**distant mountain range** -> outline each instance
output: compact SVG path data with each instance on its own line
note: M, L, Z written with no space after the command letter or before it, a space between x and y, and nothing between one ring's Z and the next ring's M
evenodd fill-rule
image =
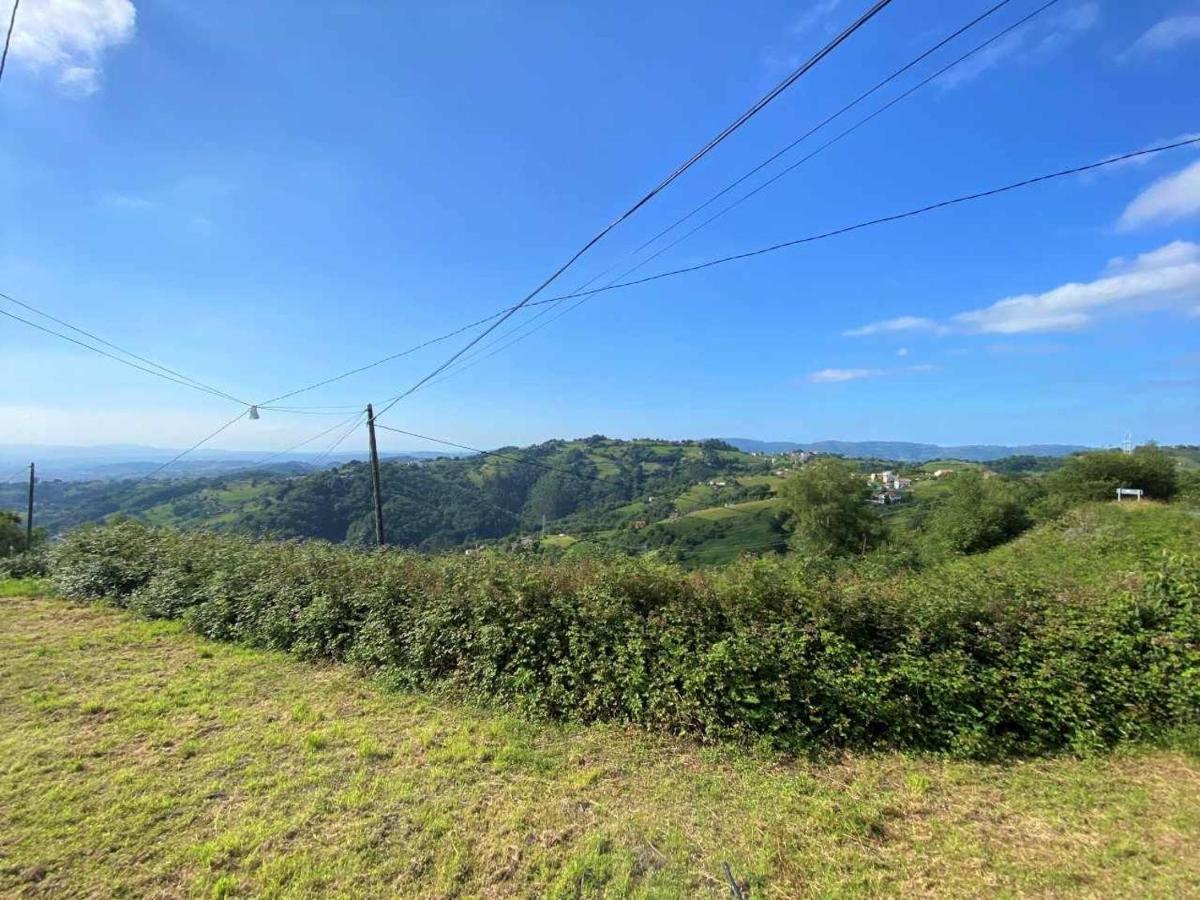
M137 445L106 445L84 446L21 444L0 445L0 478L11 478L12 472L35 461L39 479L77 481L135 478L147 475L179 453L177 449ZM265 475L301 475L366 457L362 451L341 452L323 456L319 453L288 453L273 457L270 451L246 451L213 449L200 452L174 463L163 477L212 476L253 468ZM430 459L465 455L458 452L402 451L380 454L387 459ZM266 464L258 465L263 459L270 459Z
M848 442L844 441L819 441L813 442L765 441L743 438L723 438L726 442L745 452L782 453L803 450L841 455L850 458L875 458L900 461L921 462L936 459L957 459L969 461L984 462L1016 455L1062 457L1094 448L1078 445L1044 444L1006 446L1002 445L978 445L946 446L909 442L875 441Z
M81 446L14 444L0 446L0 478L18 477L20 468L35 460L40 480L89 481L144 477L177 455L177 449L138 445L109 445ZM1081 445L1044 444L1011 446L989 445L944 446L909 442L869 441L854 442L836 441L795 442L725 437L724 441L745 452L779 453L805 449L853 458L873 458L917 462L945 458L984 462L1014 455L1063 456L1089 449ZM164 478L216 476L252 468L264 475L302 475L365 458L363 451L339 452L324 457L319 453L288 453L273 457L269 451L205 450L172 464ZM402 451L380 454L387 459L425 460L446 457L453 458L471 455L457 452Z

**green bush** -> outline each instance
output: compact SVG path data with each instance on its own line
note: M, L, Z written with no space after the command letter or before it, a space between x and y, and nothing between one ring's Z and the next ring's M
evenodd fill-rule
M1018 484L999 477L986 477L976 471L964 471L955 475L950 481L946 496L937 502L924 523L923 542L934 556L977 553L1002 544L1026 530L1031 523L1027 510L1027 491Z
M200 634L322 659L343 660L409 688L445 684L469 695L561 720L629 722L713 738L765 739L782 748L910 748L977 757L1090 749L1200 723L1200 562L1175 556L1154 562L1135 589L1102 592L1070 589L1009 564L960 561L930 571L872 578L849 573L820 559L749 560L703 575L643 559L582 559L557 563L493 554L427 557L398 551L364 552L318 543L263 543L202 533L177 534L126 522L74 531L53 550L52 573L59 592L83 600L104 598L148 616L179 617ZM1061 540L1076 540L1065 526Z
M1195 507L1200 507L1200 469L1179 472L1179 489L1175 499L1183 504Z
M28 552L23 552L12 556L0 558L0 578L13 579L22 579L43 577L48 574L48 562L45 551L38 549Z

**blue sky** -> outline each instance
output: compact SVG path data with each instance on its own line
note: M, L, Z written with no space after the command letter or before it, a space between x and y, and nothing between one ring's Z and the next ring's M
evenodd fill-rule
M403 349L511 304L868 4L852 0L758 4L338 3L23 0L0 98L0 290L236 395L259 400ZM487 446L582 434L1114 444L1130 431L1137 440L1200 443L1200 152L1192 148L776 254L599 296L512 346L403 401L383 420L401 428ZM650 273L766 245L1200 132L1200 2L1063 1L641 269ZM236 406L138 373L4 318L0 323L0 443L141 443L185 447L234 415ZM585 257L556 287L570 289L611 268L634 265L633 248L990 4L897 0L844 46ZM414 384L467 338L467 334L292 401L329 407L380 402ZM282 449L339 420L273 412L231 427L213 446ZM1016 0L844 119L848 124L1041 4ZM412 438L384 435L385 449L422 447Z

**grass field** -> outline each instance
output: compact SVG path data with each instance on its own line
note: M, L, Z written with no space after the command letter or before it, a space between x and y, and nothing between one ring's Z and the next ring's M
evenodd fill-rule
M543 546L561 549L566 549L578 542L578 538L568 534L550 534L538 539Z
M783 502L775 499L765 499L734 504L727 506L720 506L701 509L689 514L688 517L713 521L735 519L765 511L781 511Z
M886 754L813 762L694 745L616 727L546 726L434 696L386 693L345 668L312 666L280 655L202 641L171 623L141 621L109 609L20 596L0 600L0 896L112 896L729 897L721 865L727 861L752 897L903 896L1200 896L1200 761L1196 749L1145 749L1091 759L1062 758L988 765ZM0 593L28 595L37 585L9 582Z
M194 521L202 511L204 520L216 526L234 524L245 510L271 496L275 488L270 481L231 481L219 488L207 488L182 501L174 500L147 508L142 514L145 521L152 525L162 526L189 520Z

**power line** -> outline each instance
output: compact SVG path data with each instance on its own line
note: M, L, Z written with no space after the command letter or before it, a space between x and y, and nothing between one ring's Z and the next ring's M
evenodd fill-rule
M343 416L350 407L334 409L323 409L319 408L258 406L259 411L265 411L276 412L286 414L320 416Z
M376 420L405 398L442 372L519 310L528 304L546 287L555 280L594 245L682 175L826 57L889 4L892 0L878 0L854 22L725 128L654 188L589 240L572 256L518 303L509 309L445 361L403 393L388 402L376 416Z
M10 302L112 349L116 350L137 361L169 375L171 380L248 407L252 405L219 389L126 349L95 334L45 312L26 302L17 299L6 293L0 292L0 297ZM9 313L4 314L53 335L85 347L124 364L131 365L128 361L114 357L92 346L50 329L43 328L27 320ZM150 371L140 366L133 366L144 371Z
M259 403L251 403L162 364L139 355L93 333L43 311L4 292L0 292L0 297L145 364L141 365L13 313L0 309L0 314L47 334L89 350L111 360L162 379L212 395L244 406L290 414L336 414L359 407L341 406L274 406L278 401L318 388L407 355L453 337L503 314L504 310L407 349L324 380Z
M258 404L260 410L264 409L268 410L284 412L314 412L318 411L338 413L353 411L359 411L360 407L356 405L352 406L347 404L337 405L284 406L279 406Z
M792 141L771 155L687 213L657 233L635 249L632 254L639 253L721 197L862 102L943 47L1008 4L1012 0L1002 0L936 43L922 53Z
M416 351L431 344L451 337L480 323L473 323L417 346L318 383L260 403L252 403L155 361L139 355L94 333L55 316L1 291L0 298L10 302L96 342L119 352L158 371L153 371L103 351L96 347L30 321L14 314L5 312L8 316L51 335L71 342L121 363L182 385L194 388L249 408L253 406L285 413L314 414L318 411L333 410L336 415L352 407L297 407L267 406L286 398L333 382ZM501 315L495 312L489 319Z
M140 364L108 352L98 347L0 308L1 314L43 332L89 350L109 359L153 376L218 397L252 409L261 405L250 403L166 366L132 352L93 333L43 311L0 291L0 297L88 338L120 352L146 365ZM204 438L147 474L142 479L152 478L182 458L194 452L223 432L245 414L240 410L237 416ZM272 407L273 411L289 414L328 415L340 415L340 412L327 412L299 407ZM318 437L333 429L320 433Z
M880 0L868 11L770 92L631 208L594 238L557 272L522 302L407 349L381 358L370 363L255 404L248 402L125 349L94 334L41 311L6 294L0 296L47 318L172 376L163 375L103 352L97 348L8 313L12 318L133 367L238 403L246 407L273 408L269 405L335 382L413 353L481 325L500 320L468 345L473 346L531 299L600 239L673 181L826 56L892 0ZM278 407L277 411L293 413L308 413L303 409ZM398 398L389 402L385 411L397 402ZM454 358L463 355L463 349Z
M515 307L508 307L504 309L437 337L428 340L402 351L386 356L372 362L264 401L258 406L270 408L268 404L273 404L285 399L316 389L395 360L455 336L500 317Z
M243 418L244 414L240 410L237 415L204 438L187 449L182 451L172 458L139 479L139 481L151 479L168 467L216 437Z
M274 406L279 401L318 388L410 354L447 339L500 316L503 310L407 349L324 380L259 403L251 403L160 363L139 355L94 333L55 316L1 291L0 297L144 364L138 365L85 342L71 337L10 312L0 309L0 313L40 331L92 351L111 360L183 386L190 387L243 406L291 414L336 415L359 407L341 406Z
M1132 159L1200 143L1200 136L1124 154L1094 163L1053 172L990 189L941 201L903 212L873 219L840 228L689 266L556 298L549 298L533 305L547 304L574 297L584 297L643 284L758 256L800 245L827 239L870 227L903 220L948 207L998 195L1047 181L1092 171Z
M18 8L19 6L19 0L14 0L9 24L4 45L3 52L0 56L0 79L2 79L13 32Z
M353 416L353 421L347 429L324 451L320 454L314 462L314 464L318 464L322 462L332 454L362 423L366 415L365 410Z
M6 310L0 309L0 314L20 322L38 330L92 351L119 363L174 383L202 391L208 394L231 400L247 407L252 405L231 397L223 392L200 385L130 361L70 336L46 327Z
M497 503L482 495L482 486L478 491L470 489L453 481L440 479L437 483L439 487L451 487L469 495L472 499L512 516L519 521L523 518L523 514L510 509ZM407 434L397 429L389 428L376 422L376 427ZM393 480L392 487L399 485L403 488L403 479ZM430 438L426 438L434 442L449 443ZM411 492L407 492L410 497L414 496Z
M257 468L267 464L277 458L284 456L301 448L348 424L352 419L357 420L360 413L356 412L354 416L344 419L308 438L283 450L278 451L250 464L245 467L246 470Z
M1200 143L1200 137L1184 140L1124 154L1098 162L1042 175L999 187L941 201L904 212L865 221L848 226L742 253L710 260L696 265L668 271L625 282L612 283L603 287L547 299L530 304L534 306L556 303L566 299L590 297L600 293L634 286L754 257L803 244L815 242L870 227L895 222L944 208L1005 193L1046 181L1083 173L1119 163L1181 147ZM152 477L217 436L243 416L242 412L209 435L144 477ZM323 459L345 440L358 424L359 414L355 419L355 424L319 458ZM21 320L40 329L40 325ZM0 310L4 314L16 318L13 314ZM61 336L80 344L70 337ZM89 348L101 353L97 348Z
M1182 146L1188 143L1193 143L1190 141L1186 141L1147 150L1141 151L1099 163L1094 164L1090 166L1081 167L1077 169L1067 170L1063 172L1053 173L1046 176L1042 176L1012 185L1007 186L978 194L958 198L948 201L944 201L938 204L934 204L928 207L923 207L923 208L894 216L885 217L881 219L878 219L841 229L832 232L828 232L823 234L800 239L795 241L791 241L743 254L739 254L734 256L711 261L694 266L659 274L645 278L627 282L610 283L610 284L598 289L585 291L578 291L574 293L565 295L531 304L529 305L537 305L560 302L560 301L574 297L580 298L589 297L597 293L605 292L605 291L619 288L632 286L661 278L693 271L719 264L749 257L795 245L800 243L804 243L837 235L861 228L905 218L945 206L951 205L957 203L966 202L967 200L978 199L982 197L989 196L1031 184L1051 178L1060 177L1067 175L1089 170L1105 165L1109 165L1136 156L1143 155L1149 153L1160 152L1167 149L1171 149L1178 146ZM442 340L457 333L459 333L483 322L485 322L503 315L506 318L518 309L521 304L516 305L518 306L510 307L505 310L470 325L463 327L440 338L436 338L421 345L408 351L404 351L404 353L412 352L412 350L418 349L423 346L427 346L432 343ZM200 442L192 448L184 452L174 460L170 461L155 471L159 471L183 456L191 452L214 437L230 425L233 423L231 422L219 429L207 438ZM333 446L327 451L325 455L332 452L338 445L345 440L348 435L357 425L357 421L354 426L352 426L349 432L338 439ZM361 367L360 369L345 373L332 379L329 379L316 385L324 384L352 374L357 371L362 371ZM296 412L303 411L299 408L288 408L280 407L279 411L291 412L295 411ZM34 324L8 313L4 313L25 322L34 326L40 328L42 327ZM284 396L293 396L294 394L311 388L305 388ZM405 354L396 354L383 360L392 359ZM397 399L390 402L387 408L390 408L399 398L395 398ZM486 333L485 331L484 335L480 335L473 343L477 343ZM1056 0L1050 0L1052 1L1041 8L1044 9ZM102 352L95 348L89 346L89 349L93 349L97 352ZM124 364L133 365L124 360L117 360L126 363ZM845 135L845 131L839 138L834 138L836 140ZM881 110L872 115L876 115L883 110ZM155 372L151 372L151 374L160 374ZM67 336L67 340L74 340L68 337ZM463 351L460 351L459 355L460 357ZM927 83L928 79L924 82L922 84ZM864 122L860 122L859 125L863 124L866 120ZM497 349L492 352L499 352ZM415 388L409 391L410 394ZM135 368L140 368L142 367L135 366ZM427 377L424 381L428 381ZM527 300L522 302L527 302L529 298ZM543 324L550 324L548 322ZM1042 10L1038 10L1039 13ZM58 335L62 337L66 336ZM502 347L498 349L504 349ZM381 425L380 427L385 427Z
M695 227L612 279L605 287L610 287L675 247L758 193L849 135L914 93L1026 23L1059 1L1049 0L1041 6L911 87L810 153L790 165ZM727 186L632 252L637 253L785 153L941 47L1005 5L1009 0L1004 0L920 55L831 116ZM490 345L496 348L482 356L477 352L474 360L456 368L433 383L440 383L491 357L548 326L591 299L578 290L574 293L551 299L552 305L542 310L531 320L510 330L509 336L523 329L529 330L498 347L503 338L499 338ZM560 314L533 327L535 321L572 296L579 298ZM616 267L611 267L590 281L596 280Z
M783 155L946 45L1008 4L1012 0L1002 0L939 41L793 141L760 163L634 250L636 254ZM258 404L260 409L275 409L270 404L335 382L408 355L489 322L517 309L514 305L409 348ZM921 87L967 59L1058 1L1050 0L1045 5L954 61L917 86ZM481 362L557 320L560 316L547 321L489 353L480 356L476 352L474 361L459 367L436 382L440 382ZM842 133L815 152L821 152L913 92L914 88ZM579 296L580 292L616 267L611 266L586 281L570 293L552 299L556 303ZM610 285L650 262L679 243L681 238L611 280ZM523 328L527 328L551 310L543 309L531 320L510 331L510 335ZM587 301L581 299L566 311L572 310ZM741 203L751 195L746 195L733 205ZM686 233L684 240L699 229ZM505 340L501 336L491 346ZM714 217L699 227L710 224ZM719 216L729 211L730 207L722 211ZM807 162L815 153L802 160Z
M4 478L0 483L6 485L14 482L14 480L27 474L28 468L27 464L23 465L14 472Z
M760 192L829 148L924 87L1025 24L1058 2L1058 0L1050 0L1046 3L976 46L950 63L923 79L797 161L791 164L733 202L686 233L623 273L617 280L625 277L681 243Z
M528 307L544 307L571 299L582 301L597 294L633 286L771 252L804 243L810 243L854 231L919 215L945 207L984 198L1035 184L1116 164L1129 159L1162 152L1195 143L1194 139L1146 149L1104 160L1090 165L1056 172L986 191L955 198L894 215L869 220L849 226L756 250L708 261L697 265L669 271L626 282L612 282L600 288L578 291L531 302ZM523 335L470 364L475 364L528 335ZM562 316L579 305L578 303L563 311ZM544 323L539 328L552 323L557 317ZM464 370L465 366L455 370L455 374ZM934 77L946 72L944 67ZM1035 14L1050 5L1046 3ZM1017 26L1028 20L1027 16ZM983 45L970 52L977 52ZM960 63L965 56L955 61ZM865 119L855 127L865 123Z
M240 412L236 417L174 457L143 478L148 478L152 477L186 456L194 452L219 435L245 414ZM319 455L313 465L320 463L349 436L357 426L363 414L357 411L353 417L354 423L333 445ZM344 420L328 428L296 446L301 446L319 438L340 427L350 420ZM257 467L274 457L270 455L257 463L251 464L248 468ZM286 412L306 412L299 409L280 409L270 408L274 411ZM291 450L286 450L274 455L283 455Z
M202 446L218 436L243 417L240 412L237 417L227 422L205 437L138 480L145 480L153 477L184 457L194 452ZM255 462L247 464L242 470L248 470L260 467L279 457L292 452L348 424L351 419L345 419L286 449L269 455ZM314 465L319 463L351 433L361 417L360 412L351 417L355 423L336 443L321 454L314 461Z
M477 492L468 489L451 481L439 481L439 486L448 486L459 490L469 494L476 500L501 511L519 520L522 518L522 514L509 509L477 494ZM355 421L350 430L344 434L320 457L323 458L333 451L337 446L346 439L351 432L359 426L361 420L365 415L365 413L360 413L354 417ZM403 431L376 423L376 427L404 434L409 434ZM442 441L428 437L424 439L437 443L444 443L449 444L449 442ZM413 496L410 491L409 496ZM477 451L481 453L486 451Z
M1132 159L1198 143L1199 137L1132 152L1091 164L1046 174L1007 185L938 202L900 213L873 219L836 229L721 258L628 281L610 283L604 286L534 302L531 306L557 304L569 299L579 300L559 315L537 327L544 327L574 309L591 297L606 292L635 286L758 256L803 244L812 243L878 225L891 223L948 207L1009 192L1046 181L1083 173ZM493 351L492 355L529 335L525 334ZM460 367L451 375L462 371L467 367ZM472 363L482 362L487 356Z
M376 418L441 372L527 304L593 246L686 172L809 71L889 4L893 0L876 0L872 7L804 63L797 68L623 213L598 232L571 257L517 304L478 323L491 322L487 328L406 392L390 401ZM129 362L90 345L7 312L0 311L14 319L145 372L229 399L248 407L254 406L182 377L177 377ZM233 424L235 418L145 477L151 477L218 435ZM353 373L348 373L264 402L273 403L309 389L327 384ZM356 428L356 424L325 453L331 453ZM474 326L465 326L460 332Z

